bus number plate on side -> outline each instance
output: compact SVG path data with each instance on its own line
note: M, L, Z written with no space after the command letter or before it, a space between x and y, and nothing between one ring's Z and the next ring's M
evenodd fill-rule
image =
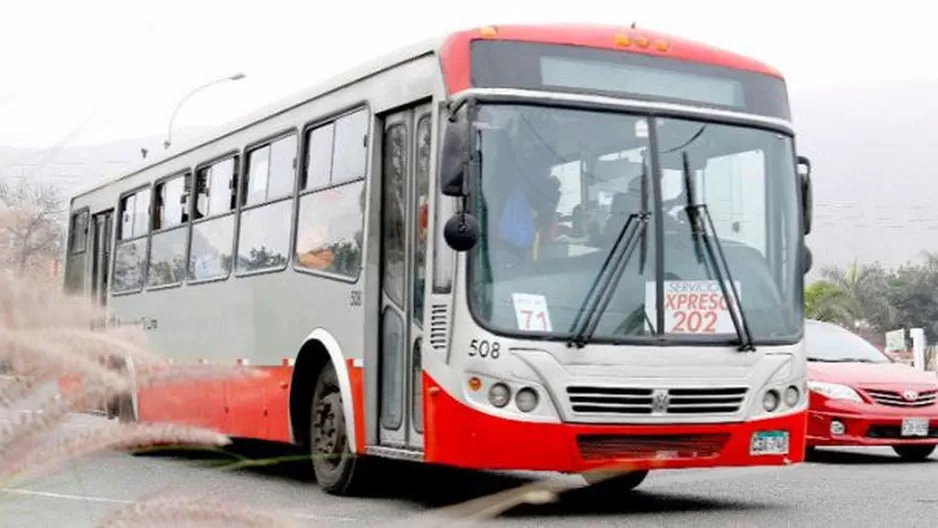
M753 433L751 441L750 452L751 455L786 455L789 451L789 435L787 431L762 431Z
M483 339L474 339L470 342L468 357L477 357L485 359L498 359L501 354L501 346L499 342L495 341L490 342L490 341Z

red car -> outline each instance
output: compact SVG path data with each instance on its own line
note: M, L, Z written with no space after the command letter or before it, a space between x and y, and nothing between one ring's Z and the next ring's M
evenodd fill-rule
M809 451L818 446L890 446L903 460L926 460L934 451L938 442L938 375L933 372L924 372L894 361L863 338L837 325L810 320L806 324L806 340L810 397L807 444Z

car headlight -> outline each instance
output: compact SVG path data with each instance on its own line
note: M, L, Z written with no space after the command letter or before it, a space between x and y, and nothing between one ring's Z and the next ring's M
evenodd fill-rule
M849 386L832 383L809 381L808 386L809 390L825 396L830 399L851 401L858 403L862 403L863 401L857 392Z

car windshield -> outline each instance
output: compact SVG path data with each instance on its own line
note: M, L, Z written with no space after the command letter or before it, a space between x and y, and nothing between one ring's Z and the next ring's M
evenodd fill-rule
M865 339L839 326L833 324L811 321L805 326L805 339L807 356L810 361L827 362L854 362L877 363L889 363L893 361Z
M690 181L698 204L706 204L714 230L708 236L723 249L755 342L796 340L803 320L800 305L799 214L792 142L789 136L756 128L674 119L658 119L619 113L520 105L480 105L475 121L481 157L481 190L474 206L482 227L480 241L471 254L471 305L478 320L494 330L512 334L541 333L570 336L584 309L584 300L630 216L645 210L652 213L596 326L594 338L617 341L685 334L719 336L724 340L737 337L711 258L700 250L700 237L693 235L687 221L685 181Z

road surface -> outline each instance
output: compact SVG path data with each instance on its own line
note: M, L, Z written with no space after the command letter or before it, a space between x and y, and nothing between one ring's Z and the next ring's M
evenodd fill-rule
M467 501L531 483L531 475L477 474L391 464L374 498L337 498L321 493L303 465L295 463L230 471L217 469L233 458L180 453L140 456L114 452L87 459L53 475L1 493L0 518L3 526L47 528L92 526L110 512L142 498L169 491L194 499L204 497L267 510L290 518L300 526L450 526L453 519L476 519ZM938 459L918 464L902 463L887 449L822 451L816 461L791 468L767 468L653 473L635 495L605 501L573 491L560 496L558 503L518 506L486 524L517 527L566 526L759 526L933 526L938 515ZM80 414L65 425L66 432L96 426L103 419ZM550 484L582 485L578 476L541 475ZM272 456L284 454L240 445L237 453ZM404 483L416 483L417 489L405 489Z

